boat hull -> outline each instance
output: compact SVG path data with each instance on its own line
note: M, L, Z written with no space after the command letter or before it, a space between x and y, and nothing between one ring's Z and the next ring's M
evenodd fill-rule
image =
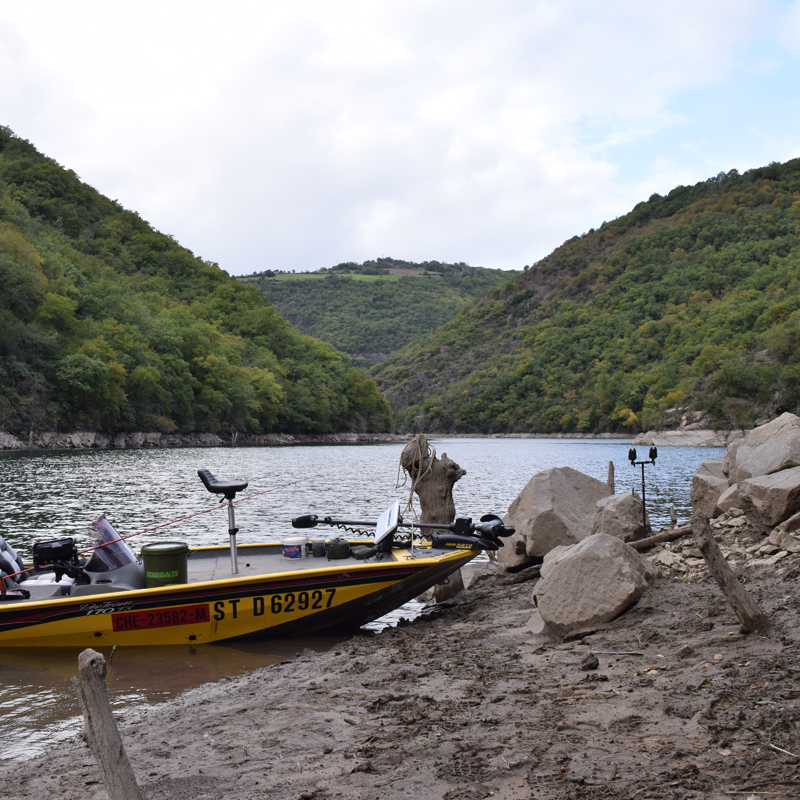
M0 602L0 647L67 647L131 645L199 644L239 638L281 637L359 626L383 616L437 583L477 555L476 549L422 554L396 550L392 561L369 563L349 561L339 566L327 561L325 567L302 569L145 589L36 601Z

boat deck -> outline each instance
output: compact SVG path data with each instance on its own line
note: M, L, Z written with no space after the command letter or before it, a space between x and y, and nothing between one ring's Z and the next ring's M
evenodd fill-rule
M353 558L331 560L309 556L305 558L291 559L283 557L281 546L277 545L239 545L238 550L238 577L245 577L286 572L336 567L364 565L366 561ZM228 548L211 548L192 551L187 566L188 583L229 579L232 578L230 552ZM389 556L384 555L378 563L384 564L398 561L397 555L393 553ZM376 563L372 558L366 563Z

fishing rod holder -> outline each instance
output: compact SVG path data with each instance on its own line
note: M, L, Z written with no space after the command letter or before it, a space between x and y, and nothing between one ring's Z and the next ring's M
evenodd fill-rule
M628 454L628 459L633 467L641 465L642 498L643 510L643 528L646 533L647 527L646 496L645 493L645 464L651 464L654 466L658 455L656 446L651 446L646 460L637 461L637 453L635 448L630 448Z
M228 501L228 531L230 538L231 571L233 575L238 574L238 555L236 541L236 536L238 529L235 524L235 516L233 504L237 492L241 492L248 486L248 482L229 482L225 483L218 481L208 469L200 469L197 474L209 492L223 495L224 499Z

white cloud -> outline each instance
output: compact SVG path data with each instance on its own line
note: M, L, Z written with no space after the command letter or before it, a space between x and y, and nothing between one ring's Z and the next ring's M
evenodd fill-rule
M569 0L476 2L444 0L305 2L148 2L113 4L75 0L69 4L31 0L23 4L0 4L0 105L9 116L1 120L87 180L196 252L236 274L265 268L306 269L381 255L516 267L540 257L572 235L620 214L651 192L704 178L716 131L692 131L694 118L679 102L682 95L722 92L752 43L775 35L775 19L786 12L776 3L751 0L653 2ZM774 80L775 66L766 66L763 80Z

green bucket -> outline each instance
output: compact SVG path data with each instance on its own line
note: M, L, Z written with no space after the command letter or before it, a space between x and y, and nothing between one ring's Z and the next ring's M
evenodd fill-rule
M145 545L141 548L145 573L145 584L147 588L155 588L175 584L187 584L187 567L189 547L185 542L158 542Z

